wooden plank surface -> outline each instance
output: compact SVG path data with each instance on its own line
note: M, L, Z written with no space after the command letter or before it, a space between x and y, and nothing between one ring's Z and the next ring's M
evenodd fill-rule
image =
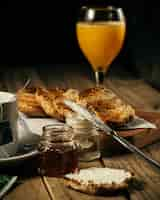
M138 179L142 182L144 182L144 187L141 191L139 190L130 191L120 196L114 197L96 197L89 195L83 194L67 188L57 179L53 178L47 178L47 181L56 200L82 199L86 200L105 199L111 200L132 199L142 200L144 199L153 200L160 199L160 173L154 170L146 163L134 155L132 154L125 154L123 155L115 155L111 157L105 157L103 160L105 166L120 168L125 168L134 172ZM79 89L83 89L89 87L94 86L93 77L93 72L91 76L91 71L81 65L78 69L76 64L71 67L69 65L62 65L56 68L53 66L37 68L26 67L20 68L0 68L0 89L3 90L14 92L22 86L29 76L32 80L32 84L41 85L45 85L51 87L59 86L62 87L70 87ZM154 89L142 80L136 80L132 78L129 79L124 77L122 78L118 77L111 77L105 81L105 85L113 90L117 94L126 101L130 103L137 108L148 111L160 111L160 92ZM29 198L34 200L45 199L51 199L46 188L46 183L39 178L38 178L25 181L8 194L4 199L8 200L27 199ZM145 148L145 151L155 159L160 160L160 142ZM97 166L102 166L102 163L98 162L91 162L89 163L85 163L80 167Z
M152 111L160 111L160 92L153 88L142 80L125 80L111 79L107 81L106 82L106 83L110 89L111 89L119 96L127 102L131 104L139 110Z
M19 185L14 188L9 194L4 197L4 200L37 200L50 200L49 196L43 183L41 179L42 178L36 177L38 178L33 178L25 181Z

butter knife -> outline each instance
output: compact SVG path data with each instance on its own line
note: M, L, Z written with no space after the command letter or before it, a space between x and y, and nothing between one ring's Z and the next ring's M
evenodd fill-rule
M65 105L66 105L75 112L79 114L89 121L94 125L101 130L102 130L108 135L109 135L130 151L137 154L142 158L147 161L154 166L160 169L160 163L155 160L151 158L134 145L129 142L125 139L123 137L119 136L117 132L111 128L106 124L99 118L93 113L90 112L85 108L74 102L70 100L64 100Z

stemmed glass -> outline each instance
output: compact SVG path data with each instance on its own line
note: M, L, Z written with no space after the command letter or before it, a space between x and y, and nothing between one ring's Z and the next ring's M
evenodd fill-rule
M119 53L122 47L125 36L126 25L124 16L122 8L116 8L112 6L107 7L100 8L90 7L82 7L80 11L80 15L78 21L76 25L76 29L77 37L80 48L85 56L87 58L93 69L95 74L96 85L103 84L104 77L110 65L115 58Z

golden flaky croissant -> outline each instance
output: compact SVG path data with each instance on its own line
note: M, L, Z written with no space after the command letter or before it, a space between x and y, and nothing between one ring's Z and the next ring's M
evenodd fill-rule
M135 110L129 105L123 101L115 94L110 90L102 87L97 87L93 88L90 88L85 90L80 93L80 99L87 102L87 107L93 111L99 117L105 122L107 123L111 123L119 125L123 124L127 122L132 118L133 118L135 114Z
M35 97L35 93L36 89L34 88L31 88L27 89L19 90L17 93L17 104L18 110L29 116L36 117L41 117L46 116L42 108L37 101Z
M73 112L67 107L63 104L64 99L69 99L74 101L90 109L99 117L106 123L111 123L119 125L123 124L127 122L134 117L135 113L134 109L129 105L123 101L115 94L111 90L101 87L90 88L85 90L81 92L75 89L62 89L58 88L50 89L40 87L40 88L21 90L17 93L18 105L19 110L30 116L47 116L56 118L60 120L64 120L69 115Z
M72 111L63 103L64 99L69 99L79 103L79 91L75 89L59 89L59 88L48 90L44 88L39 88L36 90L36 94L35 94L37 102L40 104L44 111L48 116L57 118L61 120L65 120L66 117L72 113Z
M64 120L64 115L61 114L57 109L56 100L57 98L61 98L63 93L64 93L64 90L62 89L56 89L48 90L44 88L38 88L36 91L36 95L35 93L36 99L39 104L43 109L44 111L48 116L56 118L60 120Z

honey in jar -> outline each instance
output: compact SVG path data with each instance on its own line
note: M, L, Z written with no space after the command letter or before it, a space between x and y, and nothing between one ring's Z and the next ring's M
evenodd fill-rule
M38 149L40 153L39 160L39 170L42 175L53 177L57 177L62 176L67 173L74 172L75 172L78 166L78 159L76 146L72 138L73 138L72 129L62 123L58 123L60 124L49 125L44 127L43 130L43 134L41 138Z

